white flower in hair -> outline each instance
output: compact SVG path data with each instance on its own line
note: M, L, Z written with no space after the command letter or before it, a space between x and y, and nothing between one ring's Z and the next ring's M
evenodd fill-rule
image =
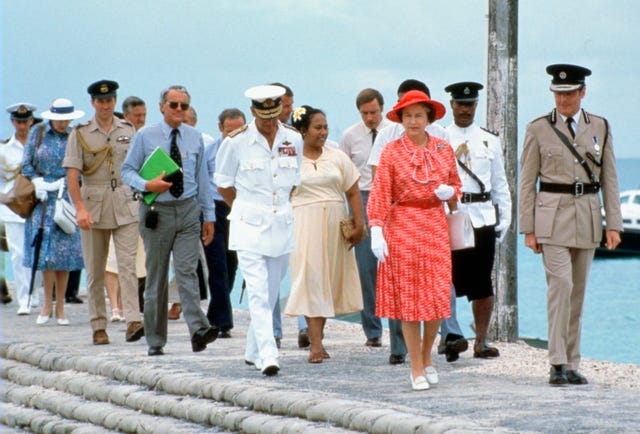
M295 109L292 116L293 120L293 121L298 122L301 120L302 116L306 114L306 108L304 107L299 107Z

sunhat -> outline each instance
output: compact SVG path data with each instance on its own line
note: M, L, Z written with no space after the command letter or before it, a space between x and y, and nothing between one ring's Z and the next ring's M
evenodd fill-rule
M434 119L437 120L444 117L446 110L443 104L437 101L431 99L423 92L416 90L411 90L404 94L402 98L398 101L391 111L388 112L386 116L389 120L400 123L399 111L408 106L419 103L423 103L427 105L435 115Z
M53 101L49 109L41 114L42 118L50 120L74 120L82 117L86 114L80 110L75 110L73 104L70 100L63 98L58 98Z

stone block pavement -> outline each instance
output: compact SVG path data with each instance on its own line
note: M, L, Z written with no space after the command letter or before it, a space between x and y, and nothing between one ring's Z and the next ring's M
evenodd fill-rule
M192 353L184 319L169 322L169 336L164 357L147 357L145 341L125 343L125 323L109 323L110 345L92 346L86 305L65 305L71 326L58 326L54 320L43 326L35 325L36 314L17 317L15 304L1 306L0 433L196 433L221 432L270 433L478 433L639 432L640 412L638 381L631 385L624 379L640 377L640 366L584 361L582 371L592 380L588 386L553 388L547 384L546 352L520 344L497 343L503 356L494 360L474 359L468 350L455 363L446 363L442 356L433 356L441 382L427 391L415 392L410 389L408 364L393 366L388 364L389 351L387 334L382 348L367 348L360 325L329 319L325 332L325 346L332 357L319 364L307 363L308 352L297 347L296 320L284 318L285 335L280 354L281 374L266 378L243 361L245 334L250 316L244 311L235 310L235 325L230 339L218 339L201 353Z

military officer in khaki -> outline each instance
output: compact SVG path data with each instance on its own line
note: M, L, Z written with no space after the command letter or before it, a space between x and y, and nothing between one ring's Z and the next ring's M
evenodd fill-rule
M592 73L589 69L575 65L557 64L547 66L547 73L553 76L550 89L554 94L556 108L552 112L536 119L527 126L521 162L519 232L525 234L525 245L537 253L542 253L548 288L547 297L550 371L549 384L554 385L587 384L587 379L578 372L580 361L581 318L586 284L595 249L602 240L601 193L606 219L605 241L607 249L614 249L619 245L622 227L616 167L611 130L607 120L581 109L581 102L586 93L585 77Z
M141 321L138 297L138 286L135 267L138 232L138 206L129 187L122 183L120 170L136 128L131 123L114 116L118 83L108 80L101 80L90 85L88 89L95 112L94 118L77 126L70 135L63 164L67 169L68 188L77 212L77 223L81 230L83 255L87 272L87 285L89 297L89 313L93 334L93 343L97 345L110 343L106 332L107 318L104 290L105 286L105 269L110 238L114 240L125 318L127 325L125 340L130 342L139 340L145 333Z

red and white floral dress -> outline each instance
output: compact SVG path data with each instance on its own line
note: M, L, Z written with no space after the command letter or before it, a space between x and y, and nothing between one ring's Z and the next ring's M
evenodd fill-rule
M450 291L452 282L451 255L447 222L443 204L433 192L440 184L453 186L459 198L462 184L459 178L454 154L450 145L444 140L431 136L424 148L418 147L404 134L401 138L387 144L382 153L370 194L367 209L370 226L382 226L389 253L384 262L379 264L377 279L376 316L407 321L428 321L450 317Z

